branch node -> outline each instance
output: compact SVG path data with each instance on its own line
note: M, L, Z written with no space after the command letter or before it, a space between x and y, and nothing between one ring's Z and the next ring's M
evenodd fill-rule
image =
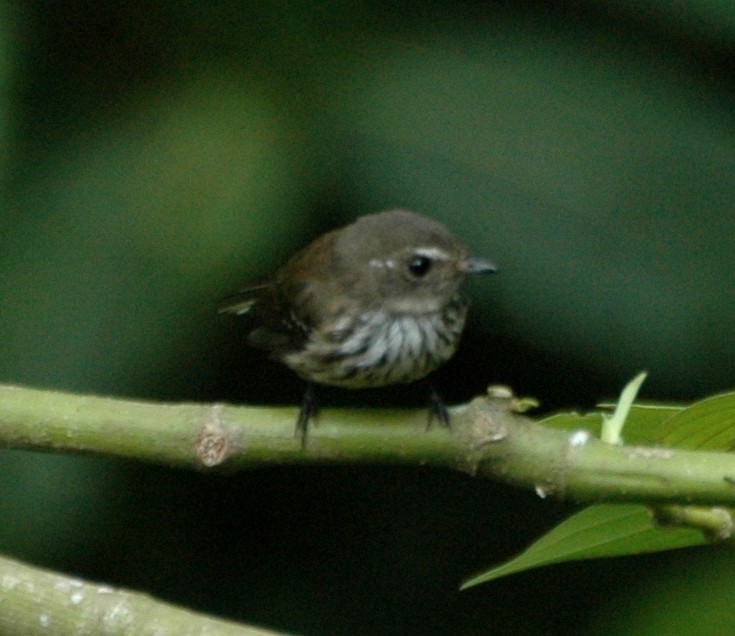
M469 446L473 449L479 449L487 444L500 442L506 439L509 434L508 423L514 420L511 416L524 412L533 406L528 400L517 398L510 387L503 385L492 385L487 388L486 396L477 398L470 403L471 425L467 432L469 436Z
M220 416L223 406L220 404L214 404L209 411L209 419L204 425L195 443L195 453L197 458L204 467L213 467L219 465L225 461L230 454L232 445L225 428L222 423Z
M714 540L719 541L727 540L731 538L735 529L732 515L728 509L723 507L716 507L712 509L713 513L720 517L722 521L722 527L716 534L715 532Z
M472 440L472 447L476 449L488 444L500 442L507 438L508 434L508 430L504 423L497 421L489 412L483 412L480 417L476 418L474 422L474 434Z
M654 523L661 526L672 526L696 528L704 532L710 541L717 542L732 538L735 527L732 515L728 509L723 507L715 507L666 505L651 507Z

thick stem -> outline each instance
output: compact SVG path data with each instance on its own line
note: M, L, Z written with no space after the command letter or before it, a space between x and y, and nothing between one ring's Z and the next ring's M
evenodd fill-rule
M144 636L277 636L274 632L211 618L155 600L147 595L104 585L93 584L64 575L29 566L11 559L0 557L0 633L4 636L46 636L50 634L66 634L104 636L128 636L133 634Z
M586 431L563 431L541 426L513 410L514 400L501 392L450 409L451 429L436 427L426 432L424 411L354 410L322 409L315 426L310 428L305 448L293 433L298 409L278 407L238 407L219 404L156 404L4 386L0 388L0 445L10 448L96 453L191 468L234 470L281 463L335 463L360 462L442 466L535 489L541 495L586 502L614 501L711 505L735 505L735 456L726 453L657 448L616 446L602 443Z

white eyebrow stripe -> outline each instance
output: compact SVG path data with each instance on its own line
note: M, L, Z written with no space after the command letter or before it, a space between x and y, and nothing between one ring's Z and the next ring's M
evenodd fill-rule
M429 258L433 260L441 261L445 261L451 259L448 253L441 249L436 247L420 247L415 250L415 254Z
M426 247L419 247L412 251L413 255L423 256L434 261L446 261L451 260L451 256L445 251L439 248L432 246ZM394 268L398 265L394 259L389 258L387 259L372 259L369 263L371 267L382 268Z

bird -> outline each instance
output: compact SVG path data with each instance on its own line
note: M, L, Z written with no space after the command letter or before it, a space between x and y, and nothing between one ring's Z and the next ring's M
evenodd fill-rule
M398 209L360 216L353 223L324 234L293 255L266 282L250 286L221 301L220 312L249 316L247 344L267 352L270 358L286 366L308 383L305 398L297 422L296 431L305 445L308 424L316 412L312 384L321 384L352 389L373 388L421 380L448 360L457 349L466 319L468 303L459 290L467 275L497 272L497 268L485 258L470 256L468 249L439 222L416 212ZM448 426L448 413L432 390L439 421Z

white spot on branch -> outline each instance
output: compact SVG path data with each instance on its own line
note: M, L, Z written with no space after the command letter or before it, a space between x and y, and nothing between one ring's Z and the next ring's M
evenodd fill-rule
M591 434L587 430L581 429L572 432L569 439L569 446L572 448L577 448L585 446L591 439Z

